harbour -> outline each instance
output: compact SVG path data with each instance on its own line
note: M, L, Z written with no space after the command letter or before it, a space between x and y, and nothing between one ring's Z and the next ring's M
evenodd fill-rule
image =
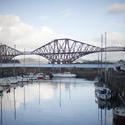
M1 82L1 91L0 89L1 95L1 125L8 125L12 122L11 124L16 125L17 123L30 125L31 123L44 124L48 125L53 124L65 124L65 125L78 123L79 125L86 124L91 125L92 123L96 125L96 124L103 125L103 124L108 125L122 125L118 120L114 120L114 116L113 112L115 109L115 107L124 107L125 103L125 99L124 72L119 72L114 70L115 64L110 64L105 76L104 74L105 68L104 64L102 69L100 69L98 64L94 65L95 64L78 66L81 64L75 64L69 65L68 68L60 64L56 66L52 67L48 63L48 68L43 65L36 67L32 67L28 66L22 67L23 71L22 74L18 74L21 67L16 66L12 68L13 67L2 67L2 70L7 68L7 73L12 70L12 76L10 77L6 74L4 74L5 83ZM110 100L100 99L100 93L97 97L96 91L102 91L105 87L109 89L112 96ZM49 77L45 78L45 77L50 71L54 76L50 79ZM96 90L95 84L97 82L101 86L100 90ZM101 81L95 78L100 74L98 74L101 70L102 71L102 75L100 75ZM39 74L39 72L43 72L43 74ZM37 117L33 117L35 113ZM7 118L10 122L6 122ZM30 75L31 71L34 74ZM56 77L53 73L57 74ZM71 75L75 73L77 75ZM91 118L91 121L88 119ZM124 125L124 122L121 123ZM5 81L9 80L9 82ZM43 116L42 118L39 116ZM27 120L32 119L33 120Z
M113 107L121 103L119 100L117 104L117 98L114 99L116 100L109 101L106 103L102 100L98 100L98 99L95 95L95 89L94 82L96 81L85 80L87 79L73 78L63 78L61 79L56 79L44 81L32 82L27 82L23 84L23 86L19 85L19 84L11 87L10 92L4 91L0 101L1 101L2 105L1 106L2 110L1 119L1 124L5 125L14 124L12 125L21 124L28 124L26 125L35 124L44 124L48 125L53 124L62 124L60 125L66 124L64 125L73 124L73 125L80 124L78 125L86 124L90 125L93 124L97 124L116 125L113 120Z

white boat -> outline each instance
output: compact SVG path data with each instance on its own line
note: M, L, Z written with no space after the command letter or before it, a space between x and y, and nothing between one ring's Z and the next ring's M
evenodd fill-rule
M30 81L28 76L27 75L23 75L22 78L22 82L26 82Z
M114 122L119 122L117 123L125 124L125 107L121 106L122 107L117 107L113 109L113 118Z
M10 79L6 78L0 78L0 85L5 86L7 86L11 84Z
M103 87L97 87L95 90L95 94L97 97L98 98L104 100L110 100L111 98L111 90L107 88Z
M63 72L65 73L61 73L53 74L53 77L62 78L75 78L76 76L76 74L73 74L69 72Z
M17 84L18 82L17 77L8 77L9 80L11 84Z
M5 85L16 84L18 81L16 77L8 77L4 78L1 78L0 81L0 85L7 86Z
M22 82L22 76L17 76L17 80L18 82Z
M29 77L26 75L22 75L24 76L18 76L17 78L18 82L28 82L29 81Z
M45 80L49 80L50 78L50 76L49 75L45 75Z
M37 80L36 76L32 73L30 73L28 77L29 77L29 80Z

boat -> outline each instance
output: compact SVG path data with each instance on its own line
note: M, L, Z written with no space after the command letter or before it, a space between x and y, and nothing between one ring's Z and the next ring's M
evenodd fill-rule
M36 79L41 80L48 80L52 79L53 75L52 74L48 74L47 76L47 74L39 73L35 75L36 77Z
M22 77L22 82L28 82L29 81L29 77L25 75Z
M20 82L28 82L29 81L29 77L26 75L21 75L23 76L18 76L17 78L19 83Z
M10 79L8 78L0 78L0 85L3 86L9 86L11 83Z
M125 107L121 106L117 107L116 106L113 110L113 121L117 123L124 124L125 124Z
M1 78L0 81L0 85L7 86L11 84L17 84L18 81L16 77L7 77L5 78Z
M45 74L41 73L37 73L39 74L36 74L36 79L41 80L45 80Z
M17 76L17 80L18 82L22 82L22 76Z
M37 79L33 73L30 73L29 76L29 80L37 80Z
M17 84L18 82L17 78L15 77L8 77L9 80L11 84Z
M97 98L104 100L110 100L111 98L111 90L107 88L103 87L97 87L95 90L95 94Z
M53 77L60 78L75 78L76 76L76 74L73 74L69 72L63 72L65 73L61 73L53 74Z

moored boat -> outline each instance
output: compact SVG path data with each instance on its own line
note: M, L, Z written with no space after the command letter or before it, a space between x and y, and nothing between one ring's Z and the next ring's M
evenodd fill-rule
M69 72L63 72L65 73L61 73L53 74L53 77L64 78L75 78L76 76L76 74L73 74Z
M3 86L9 86L11 83L10 79L8 78L0 78L0 85Z
M111 90L107 88L103 87L99 87L95 89L95 94L97 97L98 98L104 100L110 100L111 98Z
M21 75L23 76L18 76L17 78L18 82L28 82L29 80L29 79L28 75Z
M29 76L29 80L37 80L37 79L33 73L30 73Z
M113 118L114 122L117 122L121 124L125 124L125 107L121 106L122 107L117 107L113 109Z
M11 84L17 84L18 82L17 77L10 77L8 78Z
M45 74L41 73L37 73L39 74L36 74L36 78L39 80L45 80Z
M41 80L49 80L53 78L53 75L52 74L48 74L47 76L47 74L39 73L37 74L36 75L36 79Z

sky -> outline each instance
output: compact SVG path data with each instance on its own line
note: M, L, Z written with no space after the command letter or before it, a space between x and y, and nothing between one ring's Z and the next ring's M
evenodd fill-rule
M106 32L107 32L107 46L125 46L125 0L0 0L0 43L5 43L13 47L16 43L16 48L21 51L25 50L30 51L35 49L54 39L61 38L68 38L81 41L81 42L85 42L93 45L100 46L100 36ZM124 53L109 53L109 59L113 60L120 59L124 58ZM92 54L94 55L87 56L83 59L96 59L98 54Z

